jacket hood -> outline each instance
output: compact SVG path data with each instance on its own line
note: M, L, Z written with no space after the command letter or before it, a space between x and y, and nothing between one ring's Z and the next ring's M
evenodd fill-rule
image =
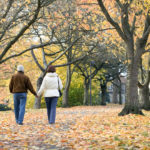
M47 73L46 76L51 77L57 77L59 75L56 73Z

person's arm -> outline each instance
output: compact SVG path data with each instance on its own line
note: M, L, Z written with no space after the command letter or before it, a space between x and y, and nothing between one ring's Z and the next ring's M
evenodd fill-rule
M12 77L9 84L9 90L11 94L13 90L13 77Z
M58 76L59 84L59 89L61 90L63 87L63 85L61 80Z
M45 78L44 78L40 87L39 91L37 93L38 96L41 96L44 91L45 87Z
M29 78L27 80L27 87L33 95L37 96L36 92L35 91Z

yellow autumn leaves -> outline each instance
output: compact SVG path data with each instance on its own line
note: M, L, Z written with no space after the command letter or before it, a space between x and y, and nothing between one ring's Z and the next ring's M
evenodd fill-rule
M25 117L24 126L16 126L13 112L0 112L1 121L0 122L0 148L7 149L19 148L20 149L47 149L51 147L54 149L84 150L122 150L131 149L150 150L150 112L144 112L145 116L133 115L131 114L123 117L119 117L118 114L122 108L122 106L116 105L109 105L105 106L84 106L69 108L57 108L57 113L56 122L55 126L49 126L48 121L47 123L46 109L36 110L27 110Z

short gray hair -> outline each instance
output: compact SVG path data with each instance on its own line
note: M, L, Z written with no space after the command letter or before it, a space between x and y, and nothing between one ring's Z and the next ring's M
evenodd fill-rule
M22 65L18 65L17 67L17 71L25 72L24 71L24 66Z

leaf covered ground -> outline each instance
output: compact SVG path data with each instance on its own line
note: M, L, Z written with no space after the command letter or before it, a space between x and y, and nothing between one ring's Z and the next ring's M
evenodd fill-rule
M47 121L46 109L34 110L26 110L24 125L22 126L16 124L14 118L14 114L12 111L0 112L0 150L46 150L50 149L71 150L126 150L150 150L150 112L144 111L145 116L133 115L129 115L121 117L117 115L121 111L122 107L117 105L109 105L107 106L84 106L68 108L57 108L57 113L56 122L55 126L50 126Z

